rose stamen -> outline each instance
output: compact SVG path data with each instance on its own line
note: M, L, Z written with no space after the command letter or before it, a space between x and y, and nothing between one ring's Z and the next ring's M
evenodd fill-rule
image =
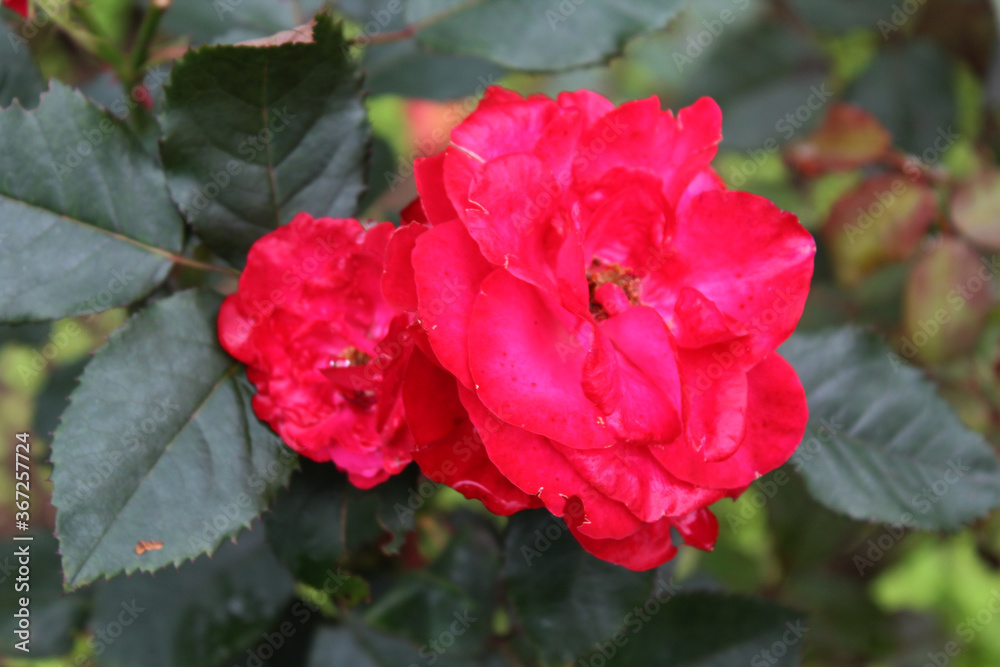
M372 357L352 346L348 346L343 350L341 354L330 362L331 366L341 368L364 365L370 363Z
M598 322L606 320L609 316L606 310L595 298L597 288L609 282L618 285L623 291L631 305L641 305L641 280L627 268L617 263L604 263L595 257L587 271L587 277L590 300L589 310Z

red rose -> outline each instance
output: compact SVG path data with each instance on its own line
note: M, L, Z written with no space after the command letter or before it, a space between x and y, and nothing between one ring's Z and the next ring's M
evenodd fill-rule
M599 557L638 570L654 567L673 557L672 528L694 547L712 548L719 524L706 507L724 496L737 496L755 479L787 461L803 435L807 417L804 392L792 368L773 351L793 330L804 306L812 272L815 242L793 215L752 194L728 191L709 165L721 136L721 114L715 102L705 98L676 115L662 111L656 97L615 107L600 95L585 91L527 98L492 87L474 113L452 131L448 149L413 165L420 199L405 212L411 222L394 233L387 251L383 291L391 303L417 314L428 341L415 355L403 383L403 399L417 447L414 456L425 473L504 514L540 504L565 520L584 548Z
M29 0L3 0L2 4L17 13L26 18L29 18Z
M259 418L269 423L291 448L316 461L333 461L357 487L368 488L398 472L410 462L411 439L406 428L399 393L402 367L409 350L408 317L395 311L382 297L379 286L385 247L394 226L385 222L365 231L357 220L318 218L303 213L257 241L251 249L236 292L224 301L218 320L220 342L227 351L248 366L248 377L258 388L252 404Z

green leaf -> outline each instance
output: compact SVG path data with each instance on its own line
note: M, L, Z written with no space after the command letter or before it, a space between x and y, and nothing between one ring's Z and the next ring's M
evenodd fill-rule
M822 110L832 97L832 90L824 84L826 73L825 57L815 44L788 28L770 22L725 35L711 52L707 52L692 38L683 53L688 60L673 59L686 77L682 98L689 103L703 96L714 97L723 111L723 147L729 149L759 149L742 169L745 175L757 169L762 147L767 153L776 154L779 145L794 138L804 137L823 116ZM723 177L733 179L733 175L722 173Z
M263 634L283 611L295 591L293 580L267 547L262 527L258 523L252 531L244 531L234 543L225 543L212 558L202 557L176 570L167 570L154 576L147 574L116 578L100 589L91 626L96 647L104 647L99 654L101 667L131 667L140 663L145 667L213 667L250 645L266 642Z
M16 98L23 109L31 109L37 106L41 93L46 89L46 85L28 47L20 42L12 32L0 38L0 88L0 108L5 108L11 105ZM4 24L0 23L0 30L11 30Z
M863 107L874 114L893 135L894 144L930 163L938 162L945 150L957 141L958 135L954 133L956 121L955 82L955 70L948 56L932 43L925 41L909 41L903 46L883 50L847 91L847 99Z
M83 626L87 610L90 591L81 591L67 595L63 593L59 573L58 543L47 531L30 534L31 540L16 541L7 536L0 544L0 612L0 654L25 657L25 652L15 649L15 644L23 640L14 633L18 626L18 618L14 616L20 609L19 599L29 598L30 640L30 656L37 657L64 655L72 650L75 633ZM30 576L18 582L20 561L18 551L26 547L30 555Z
M506 538L505 591L523 631L546 661L570 661L593 645L594 640L610 637L621 628L628 613L646 600L653 588L655 571L638 573L598 559L585 552L560 520L543 510L523 511L511 517Z
M801 476L791 474L792 463L780 469L785 475L786 484L781 486L769 501L766 509L768 522L775 549L780 555L783 571L790 576L802 573L806 576L813 576L833 554L841 555L848 552L858 541L859 535L870 528L839 513L832 512L811 497Z
M415 528L415 507L422 506L425 498L419 495L423 489L433 487L433 483L420 477L418 467L412 463L408 468L379 485L378 490L379 501L376 512L376 520L383 530L389 533L392 538L380 547L387 554L399 554L407 534Z
M189 37L195 45L209 42L226 43L265 37L296 25L296 7L289 3L270 0L213 0L209 2L202 0L173 0L170 10L164 14L161 24L162 28L170 34Z
M869 589L870 581L860 576L858 569L847 567L828 567L816 565L810 569L784 578L782 585L782 601L808 613L810 633L806 636L811 656L824 656L825 661L836 662L832 656L855 655L886 655L898 647L899 636L898 617L894 618L875 601ZM893 556L902 556L906 549L901 548L891 556L878 565L889 570ZM831 553L835 553L828 540L824 540L825 554L824 561L829 562ZM863 542L855 553L864 553L869 547ZM852 542L840 542L838 546L857 545L860 540ZM913 649L912 644L907 641L907 649ZM932 635L931 642L937 641Z
M622 53L626 42L636 35L664 28L684 4L681 0L588 0L584 2L540 2L526 0L411 0L407 6L406 22L416 27L418 41L435 52L445 54L478 56L513 69L536 71L551 71L600 63Z
M364 619L370 626L403 636L419 644L443 637L450 655L471 657L479 652L492 631L492 621L498 593L497 586L501 562L498 538L481 517L471 515L465 517L462 525L451 539L446 549L428 569L406 572L392 579L386 591L376 591L377 601L364 612Z
M35 407L32 424L32 430L43 437L48 438L52 435L58 426L60 416L68 405L68 398L70 394L77 385L77 381L91 356L87 355L81 359L68 364L57 366L50 373L41 392L35 399Z
M0 345L12 342L34 347L40 347L48 341L52 327L52 322L39 322L14 325L0 325Z
M172 265L169 255L181 251L184 223L169 197L161 169L143 149L126 125L64 85L54 82L36 110L27 112L15 106L0 113L0 320L15 321L48 319L100 311L129 304L143 297L163 281Z
M806 436L790 462L803 475L810 493L825 506L857 519L886 522L933 530L953 530L1000 505L1000 461L981 436L965 427L923 374L905 363L877 338L850 327L824 333L794 336L778 350L794 366L806 390L810 414Z
M405 667L409 665L434 664L438 667L475 667L474 663L439 653L425 646L422 652L410 642L369 628L352 619L346 625L322 627L316 634L306 667Z
M359 490L348 482L346 476L329 463L321 464L303 460L301 470L292 477L289 487L278 494L271 511L265 517L270 542L279 559L301 580L313 586L322 586L330 569L363 547L374 543L387 534L378 521L381 485L369 491Z
M808 638L808 626L799 614L768 601L698 592L680 594L668 600L654 613L632 614L619 636L620 648L612 641L601 642L589 656L592 660L614 652L614 658L606 662L609 666L666 665L673 667L730 667L734 665L768 665L774 667L787 667L798 665L803 641Z
M295 459L277 437L254 416L250 401L253 392L241 367L218 346L215 322L222 297L206 290L178 293L147 308L117 331L87 366L52 442L54 497L66 588L71 589L120 572L150 571L213 551L223 540L236 534L264 509L279 487L285 485ZM162 548L136 553L139 541L162 542Z
M388 190L390 185L400 172L395 151L390 143L381 136L374 135L371 147L371 153L369 157L368 174L368 188L358 207L359 213L364 213Z
M870 28L878 26L880 21L884 21L891 26L895 26L892 22L894 5L900 4L898 0L789 0L790 8L803 19L820 29L834 31L845 31L854 28ZM898 10L899 14L908 20L913 12L908 14Z
M488 86L496 84L504 73L503 69L484 59L472 57L441 55L429 52L412 39L396 42L372 45L365 50L363 66L367 73L365 86L373 95L388 94L435 100L449 100L470 95L481 94Z
M374 95L389 94L426 99L447 100L470 95L481 95L485 88L496 83L504 73L503 69L484 59L475 57L444 55L432 52L421 45L415 37L371 44L372 39L383 33L405 30L407 20L404 3L397 0L346 0L338 3L338 9L358 24L362 32L354 40L355 49L363 50L363 65L366 89Z
M166 94L161 151L172 194L207 245L234 264L241 264L253 241L304 211L316 216L347 217L353 215L363 190L369 130L360 92L361 78L350 60L341 30L328 15L320 15L314 29L314 43L292 43L263 47L237 46L210 46L191 51L174 66Z

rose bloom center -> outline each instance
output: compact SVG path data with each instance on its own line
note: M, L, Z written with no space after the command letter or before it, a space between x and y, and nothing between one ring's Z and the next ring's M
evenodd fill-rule
M595 300L595 290L606 283L612 283L617 285L622 289L631 305L640 305L641 283L640 278L633 274L630 269L617 263L603 261L595 256L586 272L590 298L589 310L597 321L606 320L609 316L605 308Z

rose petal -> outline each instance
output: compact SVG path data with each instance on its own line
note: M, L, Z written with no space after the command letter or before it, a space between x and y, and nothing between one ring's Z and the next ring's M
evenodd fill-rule
M680 289L677 300L674 305L674 316L671 320L671 331L678 346L686 348L698 348L708 345L737 340L738 334L733 330L740 324L727 316L711 301L700 292L692 288L685 286Z
M686 515L672 518L674 526L687 544L696 548L706 551L712 551L719 535L719 523L714 514L707 508L702 508Z
M606 173L587 194L585 201L594 210L586 220L584 234L584 252L586 257L597 257L607 263L616 263L632 269L636 276L643 276L656 267L655 254L673 235L674 222L672 210L664 199L661 179L653 174L632 169L615 168Z
M473 381L469 369L469 329L473 306L483 281L495 269L481 255L476 244L460 222L454 221L436 226L417 240L412 254L420 319L439 362L467 386L472 386Z
M451 486L467 497L480 500L490 511L507 516L519 510L542 506L537 497L524 493L504 477L486 455L483 445L458 397L456 381L453 376L434 364L418 350L411 357L402 392L402 399L416 446L412 454L425 476L437 482Z
M719 310L750 334L752 363L759 361L790 335L801 315L812 274L815 243L810 233L801 226L793 214L781 211L766 199L745 192L707 191L693 198L689 207L680 212L675 239L667 248L669 256L659 269L643 281L643 299L669 318L684 287L694 288L717 306Z
M426 446L445 437L469 418L467 412L459 399L454 376L432 362L419 350L415 350L409 360L401 394L406 411L408 426L418 447Z
M579 343L592 335L589 324L568 312L535 287L500 269L491 274L483 283L475 303L468 336L474 343L468 352L473 381L479 397L492 412L514 425L576 447L604 447L614 443L613 435L596 406L587 398L582 389L583 366L590 344Z
M664 322L657 312L648 307L636 306L610 318L600 324L601 333L611 341L619 356L622 399L615 413L606 417L606 421L622 441L637 443L656 443L671 442L681 431L678 411L680 400L679 382L673 347Z
M720 461L731 457L743 443L747 428L748 398L748 381L746 373L741 368L724 368L718 362L720 345L694 350L681 350L678 355L682 392L682 411L684 422L684 436L689 447L700 453L706 462ZM718 376L708 374L717 368L721 369Z
M672 475L659 464L646 447L621 445L604 449L577 450L552 445L561 453L577 472L602 494L625 505L637 518L646 523L656 521L665 516L673 516L689 513L725 497L725 492L718 489L707 489L684 482Z
M428 224L427 216L422 206L419 195L400 211L401 224L405 226L411 223L415 223Z
M381 290L386 300L395 307L407 312L416 312L418 307L418 299L412 260L412 253L418 237L430 229L422 224L413 223L401 226L391 236L385 252L385 264L381 281Z
M413 162L414 178L420 197L421 206L430 225L434 225L457 219L458 214L453 205L444 186L444 174L445 152L426 158L418 158Z
M502 474L525 493L539 497L549 511L560 517L567 512L567 499L576 495L584 504L583 524L594 531L597 537L624 537L636 531L642 524L624 505L608 498L577 473L573 467L548 439L500 421L467 389L459 386L459 395L484 443L488 456Z
M486 163L471 186L470 197L476 207L468 211L466 223L470 235L475 239L486 258L496 266L506 266L509 260L519 260L529 266L535 263L545 263L547 232L552 231L551 220L555 211L560 188L547 168L538 158L525 154L511 154Z
M451 132L451 144L485 162L512 153L530 153L543 135L545 129L558 111L557 103L547 98L536 97L529 100L492 104L479 107Z
M595 92L588 90L579 90L577 91L568 91L559 93L556 99L560 107L564 109L572 109L580 112L585 128L593 125L601 118L615 109L614 104L605 97Z
M676 203L693 179L708 166L714 156L721 137L721 112L715 101L704 97L691 106L681 110L676 118L668 111L661 111L658 98L653 97L627 103L607 114L584 133L580 140L581 146L592 146L591 159L577 161L575 168L575 179L579 190L586 192L612 168L621 167L646 170L659 176L663 183L663 193L670 202Z
M13 11L25 18L29 18L29 0L4 0L3 5L8 7Z
M594 538L582 532L580 520L567 524L570 530L587 552L599 558L622 566L634 571L644 571L657 567L675 556L678 549L673 545L671 530L673 524L669 518L664 518L656 522L641 525L635 532L617 539L606 539Z
M748 389L746 434L740 447L730 458L716 462L706 462L703 455L687 445L683 440L667 445L651 447L651 452L671 473L690 483L710 488L733 489L744 487L762 475L782 465L794 452L804 435L808 414L804 391L793 368L775 352L748 372Z

